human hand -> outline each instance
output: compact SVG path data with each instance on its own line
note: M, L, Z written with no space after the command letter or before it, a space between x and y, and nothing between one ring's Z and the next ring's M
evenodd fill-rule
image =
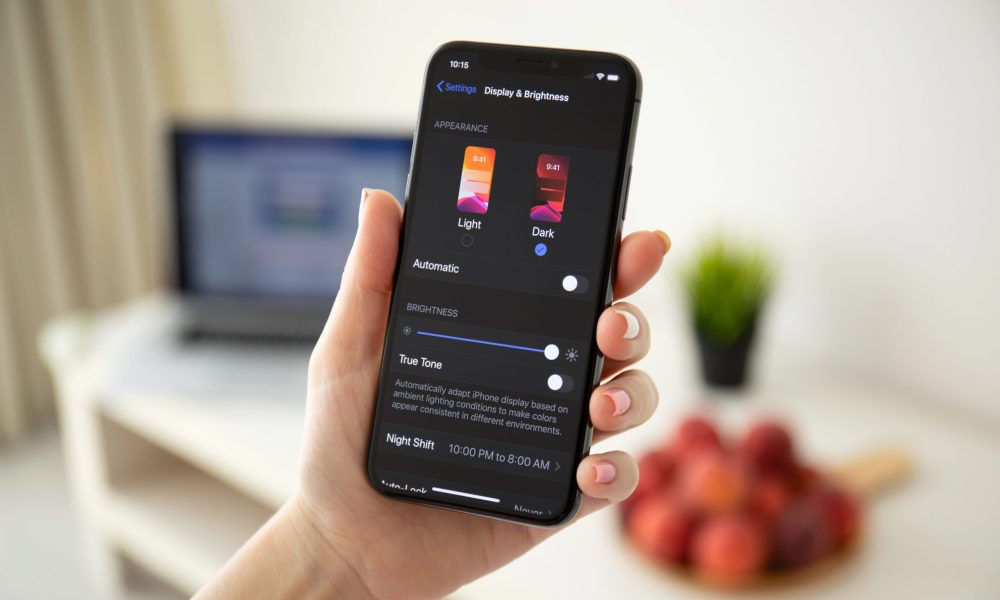
M364 594L379 598L440 597L518 557L559 529L543 529L392 500L375 492L367 481L365 463L401 226L401 210L397 201L387 192L371 190L361 202L359 229L332 312L310 360L305 435L300 464L299 489L267 528L280 533L283 526L295 532L295 539L282 546L316 567L307 577L341 596ZM647 353L651 335L645 318L635 306L620 301L604 311L597 324L597 343L605 358L602 383L591 395L589 406L595 443L647 421L657 405L657 392L651 379L645 372L628 368ZM633 458L624 452L615 451L585 456L577 470L577 483L585 496L577 519L628 497L637 483L638 470ZM656 274L671 243L663 232L636 232L622 240L613 290L616 301L636 292Z

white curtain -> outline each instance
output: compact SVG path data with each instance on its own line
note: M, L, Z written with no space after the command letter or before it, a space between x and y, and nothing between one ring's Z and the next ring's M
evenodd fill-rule
M0 0L0 442L17 438L52 415L51 391L36 350L36 335L41 324L66 310L101 308L163 285L167 276L164 252L163 130L168 117L231 114L233 102L216 2L197 0Z

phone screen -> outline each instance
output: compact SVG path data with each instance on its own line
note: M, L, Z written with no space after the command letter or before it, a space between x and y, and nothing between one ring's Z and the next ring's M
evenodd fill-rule
M403 239L380 376L368 464L369 477L377 490L394 496L536 524L555 524L573 515L580 498L574 481L576 465L589 448L588 401L602 364L593 335L597 318L610 299L610 273L620 231L638 98L638 75L628 61L616 55L457 43L442 47L429 63L407 194Z

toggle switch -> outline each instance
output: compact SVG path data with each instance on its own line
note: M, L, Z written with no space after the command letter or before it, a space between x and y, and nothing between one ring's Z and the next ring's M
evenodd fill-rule
M568 392L573 390L573 381L569 376L562 374L552 374L548 376L546 383L549 390L557 392Z
M589 289L589 281L584 277L577 275L569 274L564 276L561 282L561 286L564 291L572 293L582 293Z

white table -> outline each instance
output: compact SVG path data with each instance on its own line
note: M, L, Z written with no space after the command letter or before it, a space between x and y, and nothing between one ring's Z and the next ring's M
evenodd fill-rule
M141 566L187 594L203 583L293 489L302 420L307 351L274 354L258 350L232 353L209 349L178 355L168 340L175 307L165 298L152 298L97 315L65 317L43 332L41 348L56 380L71 489L89 535L95 571L110 592L123 590L122 560ZM801 373L782 377L782 384L761 384L751 393L710 404L721 420L737 430L755 414L778 413L795 425L804 454L826 465L869 449L898 444L912 451L917 471L909 482L871 505L865 542L857 557L814 581L750 594L790 598L1000 598L1000 432L993 425L909 399L905 394L851 381ZM608 510L562 532L512 564L458 591L458 598L559 597L709 598L731 596L679 581L650 567L622 542L614 512ZM645 363L665 392L652 424L606 443L638 452L658 443L699 394L682 373L656 369L676 347L655 349Z

